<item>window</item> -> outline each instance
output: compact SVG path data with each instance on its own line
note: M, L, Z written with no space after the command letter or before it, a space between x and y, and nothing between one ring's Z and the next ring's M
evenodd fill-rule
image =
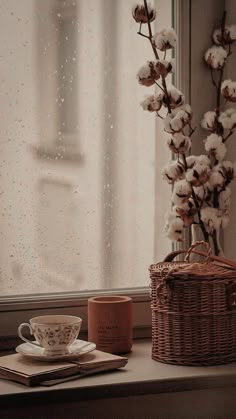
M160 171L169 154L164 145L162 124L152 116L144 113L138 104L149 91L138 85L135 75L137 70L151 55L150 44L136 34L137 28L129 13L134 1L120 0L50 0L40 2L36 0L2 0L1 5L1 76L2 92L4 100L1 113L1 198L0 231L2 243L0 281L3 313L17 306L20 311L57 307L74 307L80 291L85 298L95 290L127 289L125 292L138 292L149 284L147 266L154 261L162 259L171 248L171 244L164 236L163 221L170 202L170 188L160 179ZM170 27L173 13L171 0L155 0L158 11L158 25ZM174 7L180 11L180 2L176 1ZM137 313L137 324L142 324L141 317ZM3 324L0 335L7 331ZM63 303L50 302L55 298Z

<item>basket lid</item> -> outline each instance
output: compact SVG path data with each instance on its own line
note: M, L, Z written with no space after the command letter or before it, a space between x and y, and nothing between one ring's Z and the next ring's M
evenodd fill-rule
M210 281L218 279L235 279L236 273L236 267L234 267L234 262L229 261L226 259L213 257L211 249L208 243L204 242L197 242L189 248L185 257L184 261L180 262L161 262L150 266L150 278L164 277L167 279L175 278L176 279L189 279L210 280ZM202 245L204 244L207 248L207 253L205 253L206 259L200 262L190 262L190 256L194 248L200 244Z

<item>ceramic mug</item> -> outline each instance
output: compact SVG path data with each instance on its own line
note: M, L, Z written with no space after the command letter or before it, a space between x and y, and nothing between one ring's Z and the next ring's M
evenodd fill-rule
M22 323L18 328L18 334L21 339L26 342L44 348L44 355L53 355L64 354L68 352L68 348L77 338L80 331L82 320L81 318L75 316L65 315L47 315L43 316L40 316L30 319L29 323ZM33 334L37 342L32 342L22 335L22 328L28 327L32 336Z

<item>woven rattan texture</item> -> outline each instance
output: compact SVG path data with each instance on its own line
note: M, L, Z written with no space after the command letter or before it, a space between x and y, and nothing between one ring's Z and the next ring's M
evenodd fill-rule
M163 262L150 266L152 313L152 358L158 361L182 365L214 365L236 361L236 270L207 261L200 263L174 262Z

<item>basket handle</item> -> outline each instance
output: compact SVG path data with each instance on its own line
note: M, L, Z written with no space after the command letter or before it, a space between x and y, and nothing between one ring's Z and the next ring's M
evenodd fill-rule
M192 244L188 250L186 250L174 251L168 254L164 260L164 262L172 262L175 257L181 254L186 254L184 261L189 263L190 261L190 257L191 253L192 253L204 256L206 257L206 261L210 261L209 260L212 254L212 251L210 247L209 243L202 241L198 241L193 244ZM206 253L201 251L197 251L193 249L196 249L194 248L200 245L202 245L206 247Z
M206 247L206 252L207 253L203 252L205 254L206 258L205 262L207 262L211 259L212 251L211 247L210 247L209 243L208 243L204 241L197 241L193 244L192 244L188 250L186 255L184 261L188 263L190 262L190 257L191 253L194 253L195 246L196 247L200 245Z
M187 252L187 250L178 250L180 251L175 251L171 252L164 258L163 262L172 262L175 258L177 256L182 254L186 254Z
M222 257L213 255L214 254L206 255L208 254L202 251L193 249L192 245L191 247L192 247L191 253L206 257L208 256L209 258L210 259L220 263L221 264L226 265L231 268L236 269L236 262ZM171 252L165 257L164 262L172 262L176 256L183 254L187 254L190 250L191 248L188 250L183 250L175 251ZM206 242L197 242L194 244L199 243L197 244L201 243L202 244Z

